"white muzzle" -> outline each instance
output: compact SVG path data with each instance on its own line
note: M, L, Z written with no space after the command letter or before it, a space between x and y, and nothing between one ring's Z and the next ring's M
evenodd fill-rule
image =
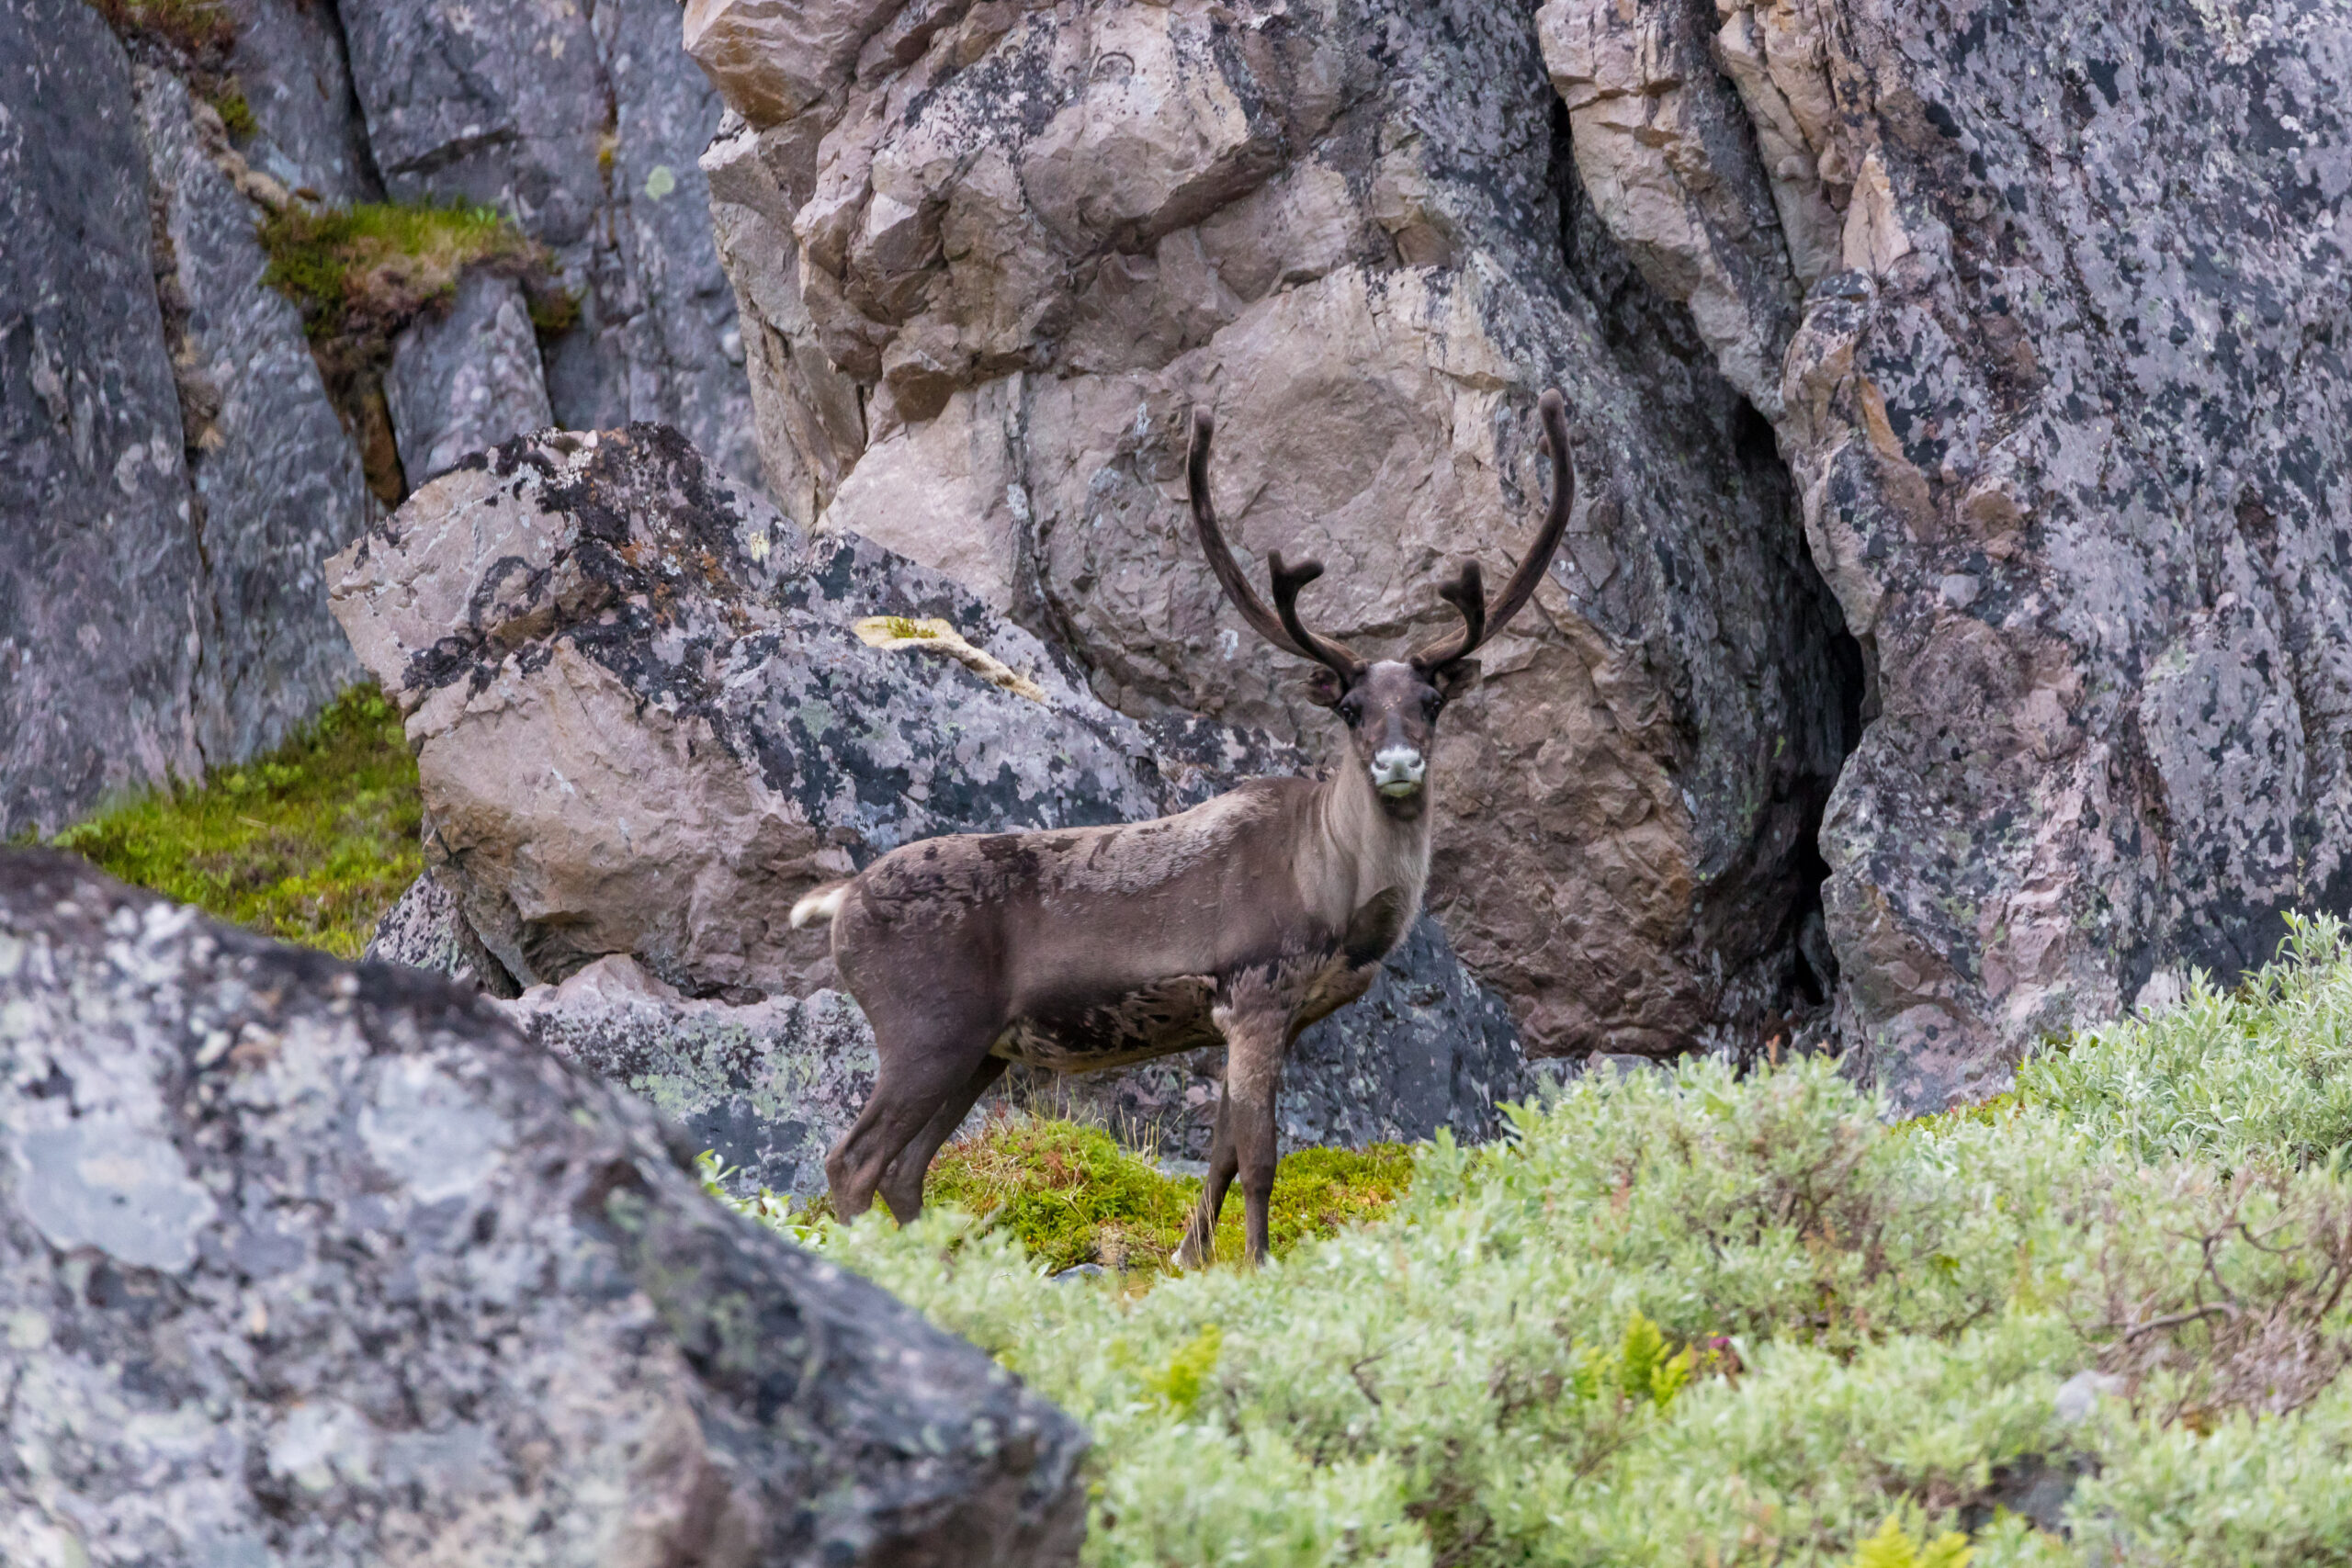
M1371 770L1372 780L1379 793L1395 799L1417 794L1422 786L1426 767L1425 760L1418 750L1408 747L1391 747L1379 751L1374 757Z

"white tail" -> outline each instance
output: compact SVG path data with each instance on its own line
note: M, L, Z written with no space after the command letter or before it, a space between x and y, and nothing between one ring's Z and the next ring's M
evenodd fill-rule
M845 881L820 886L799 899L790 911L789 925L796 930L821 921L831 922L842 908L851 884Z

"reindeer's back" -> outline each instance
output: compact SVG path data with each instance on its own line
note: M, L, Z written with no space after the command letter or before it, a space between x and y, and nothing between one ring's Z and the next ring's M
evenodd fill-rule
M907 845L876 861L853 882L834 929L835 959L849 989L873 1012L876 996L952 985L1006 1027L1005 1052L1051 1066L1100 1066L1210 1043L1216 1037L1206 1014L1217 977L1253 963L1276 961L1297 938L1301 919L1290 854L1298 812L1314 785L1302 779L1259 779L1182 814L1139 823L1015 834L948 836Z

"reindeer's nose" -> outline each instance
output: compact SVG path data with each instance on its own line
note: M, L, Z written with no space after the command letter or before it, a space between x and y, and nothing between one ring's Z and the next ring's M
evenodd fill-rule
M1412 795L1421 788L1426 770L1425 759L1418 749L1408 746L1385 747L1374 755L1371 770L1373 783L1381 794L1394 798Z

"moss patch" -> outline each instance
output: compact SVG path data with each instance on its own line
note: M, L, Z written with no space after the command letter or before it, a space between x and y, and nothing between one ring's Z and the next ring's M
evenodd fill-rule
M106 872L270 936L356 958L381 916L421 871L421 812L415 763L408 753L396 710L371 688L348 692L283 748L265 758L215 774L203 784L165 790L131 801L57 835L55 845L79 852Z
M315 210L296 207L266 217L259 234L270 262L264 280L296 303L313 343L352 337L389 339L427 308L453 297L459 279L469 268L496 265L520 273L543 264L537 247L500 213L488 208L365 203L347 208Z
M225 0L91 0L92 6L125 42L146 41L164 46L194 62L214 62L235 45L235 20Z
M1014 1235L1036 1262L1056 1271L1091 1261L1114 1269L1165 1271L1201 1193L1198 1179L1166 1176L1102 1130L1058 1121L1014 1118L992 1122L981 1134L948 1145L934 1163L926 1188L926 1201L962 1209ZM1278 1166L1269 1224L1271 1249L1281 1257L1306 1240L1381 1215L1410 1184L1413 1155L1402 1145L1383 1145L1358 1151L1316 1148L1295 1151ZM1216 1243L1220 1260L1243 1256L1242 1204L1238 1187L1227 1197Z

